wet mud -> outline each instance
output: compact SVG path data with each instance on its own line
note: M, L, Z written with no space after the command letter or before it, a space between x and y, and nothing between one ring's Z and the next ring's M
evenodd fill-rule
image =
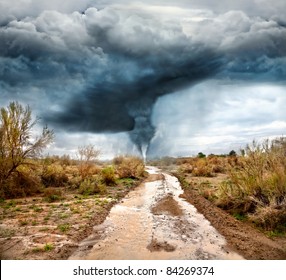
M104 223L98 226L95 226L91 235L80 243L78 249L71 255L69 259L120 260L128 259L132 260L171 259L243 259L241 256L234 252L226 250L226 240L209 222L202 214L198 213L195 207L180 197L183 192L179 182L176 177L161 172L153 167L149 167L148 171L153 179L146 182L131 192L118 204L113 207Z

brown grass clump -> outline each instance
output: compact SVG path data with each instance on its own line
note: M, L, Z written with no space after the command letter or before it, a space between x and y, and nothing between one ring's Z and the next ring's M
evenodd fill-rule
M275 202L269 205L265 206L265 205L258 206L254 214L249 214L249 219L255 223L257 225L265 229L266 230L274 230L285 231L286 223L286 211L285 202L283 207L279 208L279 206L278 208Z
M225 158L220 158L216 156L210 156L212 157L202 158L186 158L182 160L177 161L181 163L180 170L183 173L191 174L196 177L212 177L216 176L217 173L224 173L226 170L227 163Z
M212 156L208 156L207 161L208 161L208 165L211 166L212 173L225 173L227 169L227 159L224 157Z
M21 172L15 173L9 177L6 181L2 183L0 191L0 197L3 198L13 198L30 196L32 195L39 194L42 188L42 185L40 179L35 173L31 172L25 172Z
M140 158L136 157L128 156L130 157L125 157L115 158L114 161L116 172L118 174L119 178L140 178L145 176L145 167L144 163Z
M82 179L83 179L90 177L93 173L93 169L92 171L93 164L91 163L86 163L80 162L78 166L78 171Z
M245 157L242 157L236 167L231 169L229 173L229 181L222 183L217 193L218 198L217 203L220 207L231 210L233 212L238 212L242 214L249 214L249 217L260 226L266 229L273 229L280 224L285 224L286 192L286 138L280 138L272 141L266 140L260 146L255 142L245 148Z
M212 177L215 175L212 173L212 169L211 166L210 166L205 158L201 158L196 161L195 166L192 171L192 175L198 177Z

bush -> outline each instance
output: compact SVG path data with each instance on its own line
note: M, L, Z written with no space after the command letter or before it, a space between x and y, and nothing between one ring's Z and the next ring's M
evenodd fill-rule
M194 169L194 166L186 163L187 164L184 164L179 168L180 172L189 174L193 174L192 173Z
M224 159L214 155L211 155L206 158L203 157L199 158L200 157L178 159L178 164L181 165L179 169L182 173L192 174L193 176L200 177L212 177L216 176L216 173L225 173L226 169L227 161Z
M0 193L0 197L3 198L13 198L24 197L34 195L40 193L42 186L41 182L38 176L32 172L28 173L29 172L18 172L20 173L15 173L9 177L6 181L2 183Z
M47 202L54 202L62 199L62 192L58 189L52 188L49 188L45 189L43 194L44 198Z
M277 209L277 207L274 202L274 204L270 204L269 206L258 206L254 214L250 214L249 216L250 220L254 222L257 226L264 228L266 230L272 230L279 229L284 227L284 231L286 227L286 206L281 209Z
M44 127L41 135L32 138L32 128L37 124L38 119L32 121L32 113L29 106L24 107L20 104L16 102L11 102L7 108L0 108L0 187L5 186L6 190L0 190L3 192L7 191L12 195L13 190L17 190L16 182L12 183L13 179L20 180L29 180L32 178L25 174L20 175L20 167L29 166L30 162L30 159L36 159L47 145L52 142L54 136L53 132L46 127ZM7 187L13 187L8 191Z
M116 181L116 177L114 167L112 166L108 166L101 170L101 176L102 180L105 184L109 186L110 185L114 185Z
M61 156L59 160L61 165L68 166L72 165L73 164L73 160L71 159L69 155L64 154L64 155Z
M51 165L49 166L44 166L43 171L41 175L41 179L44 186L49 187L61 187L67 184L69 180L69 179L67 175L64 172L61 166L57 165Z
M225 173L227 168L226 169L227 162L224 158L216 156L208 156L208 163L211 167L213 173Z
M120 179L121 178L131 178L135 179L137 178L141 178L145 176L145 167L144 163L140 158L134 157L124 157L120 163L116 165L116 171Z
M84 146L78 147L77 156L78 154L79 164L78 169L81 176L84 179L91 176L93 171L93 168L94 164L98 157L100 153L100 151L96 149L95 148L93 145L88 145Z
M81 182L79 188L79 193L85 195L91 195L100 193L104 193L106 192L106 188L102 183L90 178L88 178Z
M192 175L194 176L203 177L212 177L215 175L212 172L212 168L208 165L207 160L205 158L201 158L196 162L195 166L192 171Z
M122 156L118 156L113 159L113 163L114 165L118 165L122 164L123 160L124 162L124 157Z
M260 145L255 142L245 148L245 155L236 167L231 169L229 173L230 180L221 185L217 194L218 198L217 204L224 208L234 211L238 209L242 214L247 214L261 226L266 229L273 229L281 222L281 218L285 214L286 202L286 138L279 138L272 141L266 140Z
M205 158L206 156L204 153L200 152L199 152L197 156L199 158Z

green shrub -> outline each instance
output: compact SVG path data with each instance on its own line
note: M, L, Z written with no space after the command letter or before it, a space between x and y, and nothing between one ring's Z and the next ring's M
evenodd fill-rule
M41 175L41 179L44 186L49 187L61 187L67 184L69 180L67 175L64 172L62 167L58 165L51 165L47 166L44 166L43 171Z
M115 171L113 166L108 166L101 170L101 176L103 183L104 183L109 186L110 185L114 185L116 182L116 178Z
M54 246L51 244L47 243L47 245L46 243L43 249L45 251L50 251L54 249Z
M72 177L69 181L69 187L73 189L77 189L79 188L81 183L84 181L81 176L76 176Z
M199 152L197 156L199 158L205 158L206 156L204 153L200 152Z
M44 190L44 195L43 193L44 198L46 201L51 203L52 202L58 201L62 199L62 194L61 190L53 188L48 188Z
M106 188L102 183L97 180L89 178L85 179L80 183L79 189L79 193L85 195L91 195L100 193L104 193L106 192Z
M60 226L59 224L57 228L63 233L67 232L70 228L70 225L68 224L61 224Z

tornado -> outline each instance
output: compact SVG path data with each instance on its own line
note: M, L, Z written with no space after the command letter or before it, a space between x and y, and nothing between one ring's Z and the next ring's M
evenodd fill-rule
M150 98L144 98L138 101L130 102L127 107L130 115L134 120L134 128L129 132L129 136L131 140L136 146L141 155L144 162L146 162L147 156L148 151L150 143L155 134L155 128L152 123L151 118L152 114L152 110L154 101Z
M286 40L286 30L284 22L273 17L271 20L249 17L241 12L232 12L203 19L199 23L191 17L186 21L182 21L181 17L166 19L138 7L137 11L109 6L98 9L92 5L81 12L67 13L49 10L39 14L31 14L18 18L16 15L1 22L0 29L0 70L0 88L1 92L0 101L15 98L34 102L41 119L51 127L60 131L79 133L127 133L145 161L149 148L156 133L156 123L152 123L152 114L157 100L168 94L177 94L181 91L210 78L223 81L242 80L259 82L263 80L284 82L286 75L285 68ZM233 28L236 21L238 29Z
M187 60L185 56L179 56L175 59L156 64L164 58L156 56L156 61L149 65L153 67L152 73L148 72L135 79L129 80L121 73L120 74L113 72L108 75L112 77L112 83L105 77L106 73L102 76L102 80L97 79L95 84L83 92L76 99L73 95L69 103L65 106L63 111L50 113L43 118L48 122L56 126L65 127L66 130L77 132L111 133L124 132L128 133L130 139L141 155L143 160L146 161L150 145L156 133L156 125L152 123L152 114L157 100L165 95L174 93L193 85L210 76L221 66L222 62L220 58L220 54L205 51L189 55ZM207 53L210 55L208 61L201 58ZM125 61L121 66L125 66Z

